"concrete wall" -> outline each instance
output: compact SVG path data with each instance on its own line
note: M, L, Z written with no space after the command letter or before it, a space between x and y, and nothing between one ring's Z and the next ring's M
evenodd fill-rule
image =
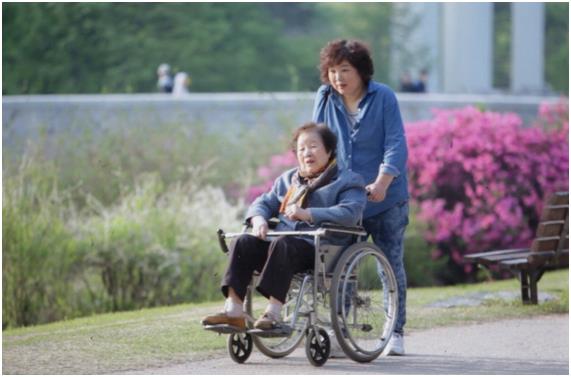
M215 94L190 94L183 98L176 98L169 95L157 94L110 95L70 95L4 96L2 102L3 147L19 145L29 138L36 138L42 135L57 135L63 132L82 132L86 128L96 132L124 127L151 126L159 127L169 123L194 125L202 124L214 132L236 132L254 126L270 127L279 133L311 118L314 93L267 93L263 94L249 93L219 93ZM431 108L454 108L478 104L492 110L517 112L528 124L536 117L539 103L543 101L557 101L557 98L487 95L406 94L397 93L404 121L409 122L431 118Z

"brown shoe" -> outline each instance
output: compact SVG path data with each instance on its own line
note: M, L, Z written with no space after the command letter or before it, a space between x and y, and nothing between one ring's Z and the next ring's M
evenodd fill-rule
M231 317L225 312L221 312L216 314L207 316L202 319L202 326L215 325L227 325L235 327L245 331L246 325L244 316L236 317Z
M281 322L282 322L280 317L270 312L265 312L254 324L254 328L264 330L269 330L274 329L280 326Z

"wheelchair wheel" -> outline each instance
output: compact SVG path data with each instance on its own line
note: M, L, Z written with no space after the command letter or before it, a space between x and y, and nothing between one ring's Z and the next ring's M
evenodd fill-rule
M297 298L301 295L301 303L297 319L291 330L290 334L285 336L265 337L253 335L253 341L257 348L265 355L272 358L281 358L290 354L295 350L302 340L308 323L308 314L311 309L311 284L306 284L302 291L302 284L303 278L297 274L292 280L285 302L282 309L282 317L286 325L290 326L296 308ZM262 315L268 302L266 298L253 289L249 289L246 302L247 312L255 319Z
M330 340L326 330L319 328L316 332L313 328L309 328L307 336L305 346L306 355L311 364L315 366L321 366L325 364L329 357L330 353Z
M335 268L330 292L331 298L331 316L332 326L338 341L347 356L358 362L369 362L377 358L382 352L387 344L396 324L398 304L398 298L396 278L388 260L376 245L365 242L361 242L348 247L343 253Z
M252 336L246 333L235 333L228 336L227 344L227 348L230 355L233 360L237 363L241 364L245 362L249 357L252 351L253 347Z

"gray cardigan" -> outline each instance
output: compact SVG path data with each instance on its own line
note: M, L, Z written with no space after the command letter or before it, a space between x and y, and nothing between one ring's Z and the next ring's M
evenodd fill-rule
M356 226L361 218L367 202L367 198L364 181L359 174L346 170L340 170L327 185L322 186L310 194L307 207L310 211L313 223L301 221L291 221L278 211L291 183L292 176L298 169L294 168L285 172L279 177L275 181L271 191L260 196L251 204L245 216L246 220L261 214L266 220L275 217L280 219L275 231L309 230L317 227L324 222L328 222L346 226Z

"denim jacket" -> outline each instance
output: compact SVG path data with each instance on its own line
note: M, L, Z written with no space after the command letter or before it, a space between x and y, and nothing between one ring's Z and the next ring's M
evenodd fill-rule
M297 167L285 172L275 180L271 191L260 196L252 203L247 212L245 218L249 219L257 215L261 215L267 220L276 216L280 220L275 231L309 230L317 227L326 222L347 226L353 226L357 225L362 216L367 200L364 182L361 176L353 172L340 169L329 183L310 193L307 207L310 211L313 222L295 221L289 219L279 212L280 206L291 184L292 175L296 173ZM301 237L312 242L308 237Z
M351 128L347 120L348 115L340 95L329 85L323 85L318 89L313 110L313 120L327 125L338 136L337 159L340 167L356 172L362 176L366 184L373 183L380 171L395 176L388 189L385 200L381 202L368 202L364 215L364 219L391 208L398 203L408 200L408 193L406 167L408 153L404 129L398 104L395 94L388 86L370 80L367 88L367 92L359 104L359 113L355 127Z

